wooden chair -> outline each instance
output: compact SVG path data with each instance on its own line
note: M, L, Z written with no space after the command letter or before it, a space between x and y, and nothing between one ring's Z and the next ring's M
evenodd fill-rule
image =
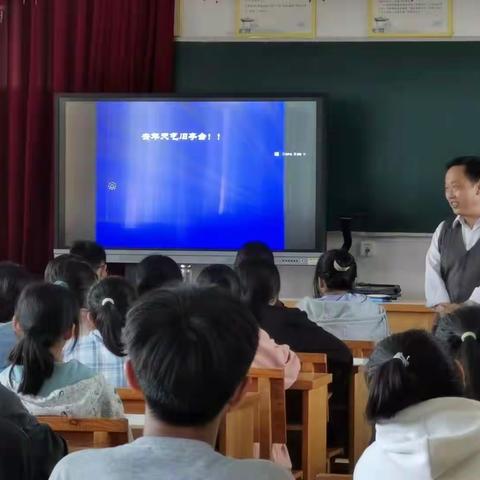
M301 372L303 373L307 372L316 373L328 373L328 368L327 355L324 353L314 353L296 352L301 362ZM334 458L344 454L344 449L340 447L336 448L327 448L327 471L330 472L330 466L331 462ZM329 418L328 407L327 409L327 419Z
M280 369L265 369L251 368L248 373L250 380L249 391L258 392L260 395L256 439L260 446L260 458L265 459L270 459L272 447L272 443L286 444L286 414L284 380L284 372Z
M145 400L142 392L140 391L127 388L117 388L116 392L120 398L123 404L124 410L126 414L145 414Z
M375 342L371 341L366 341L360 340L354 341L346 340L344 342L351 351L354 358L365 358L365 359L369 358L373 351L375 347Z
M218 441L218 451L224 455L239 459L249 459L254 458L254 449L256 425L259 407L260 394L255 392L249 392L238 405L228 411L219 428Z
M312 353L296 352L297 355L301 362L301 372L322 373L328 373L327 360L327 355L323 353Z
M51 429L62 436L67 442L70 452L76 451L88 448L101 448L112 447L128 443L128 421L124 418L114 419L92 418L78 418L59 416L40 416L36 418L41 423L49 425Z

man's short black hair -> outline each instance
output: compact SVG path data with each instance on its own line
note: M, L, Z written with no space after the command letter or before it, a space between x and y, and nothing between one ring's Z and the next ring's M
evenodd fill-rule
M70 250L70 253L78 256L91 265L94 270L96 270L102 266L102 264L106 263L106 253L104 248L99 244L97 242L85 240L76 240L73 244Z
M446 167L446 171L455 166L465 166L465 174L471 182L475 183L480 181L480 156L472 156L463 156L457 157L447 163Z
M136 303L128 313L124 336L128 354L149 408L157 418L171 425L182 426L205 425L219 414L245 377L256 353L258 342L258 326L252 314L241 301L215 287L191 287L179 286L171 289L162 289L149 292Z

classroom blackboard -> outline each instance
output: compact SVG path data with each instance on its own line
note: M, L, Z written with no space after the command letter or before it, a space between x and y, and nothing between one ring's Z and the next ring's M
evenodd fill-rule
M444 164L454 156L480 153L480 42L454 42L262 43L231 42L225 43L178 42L175 69L177 92L183 94L308 94L323 93L328 96L328 154L327 221L329 230L338 229L338 216L351 215L356 217L353 226L355 230L390 232L431 232L449 212L443 193Z

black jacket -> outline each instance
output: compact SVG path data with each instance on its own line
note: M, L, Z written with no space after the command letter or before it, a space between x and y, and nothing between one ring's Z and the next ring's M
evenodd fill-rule
M5 429L6 433L13 438L16 436L18 441L18 459L25 458L29 461L30 465L18 465L0 463L0 478L18 478L22 480L32 479L37 480L47 480L56 463L68 453L66 444L62 437L58 436L46 425L39 424L35 417L29 414L15 393L0 384L0 426ZM14 467L18 473L20 468L24 473L22 477L9 475ZM0 443L0 456L5 456L6 445ZM21 454L25 449L26 444L28 448L28 457ZM23 435L25 442L20 441ZM13 432L17 426L17 433Z
M328 363L328 370L333 376L330 405L330 414L331 422L329 440L330 445L342 445L346 444L348 425L348 405L349 387L352 369L352 354L346 345L339 339L316 324L309 320L306 313L296 308L290 308L278 306L264 306L257 313L257 318L261 326L277 343L289 345L291 349L297 352L318 353L326 353Z

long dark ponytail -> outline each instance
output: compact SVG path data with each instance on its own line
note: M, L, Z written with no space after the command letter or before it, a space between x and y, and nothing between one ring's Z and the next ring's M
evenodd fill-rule
M11 353L9 359L13 366L22 364L23 370L18 389L18 393L34 395L38 394L45 380L53 375L55 360L49 349L75 326L79 315L79 309L74 295L66 288L56 285L44 283L35 283L26 287L20 296L15 312L15 318L24 333ZM12 379L13 369L10 373L10 382Z
M431 334L421 330L411 330L406 332L395 334L379 342L369 360L367 366L367 381L369 392L366 410L367 418L373 422L384 419L389 419L405 408L412 406L427 400L441 397L462 396L463 392L459 373L452 360L435 340Z
M247 260L240 263L236 270L240 279L241 291L241 297L248 305L258 320L260 321L260 313L261 309L269 304L269 302L278 297L280 290L280 276L277 267L272 263L262 260Z
M127 312L130 306L136 299L136 292L132 285L124 278L112 276L100 281L93 286L90 291L87 299L88 309L95 325L102 337L105 347L112 353L117 356L125 356L125 351L122 339L122 332L125 325L125 320Z

